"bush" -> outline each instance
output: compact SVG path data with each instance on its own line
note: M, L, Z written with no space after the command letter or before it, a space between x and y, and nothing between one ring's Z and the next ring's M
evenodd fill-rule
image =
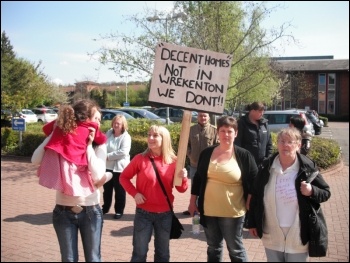
M24 156L31 156L36 148L38 147L45 137L42 131L42 124L35 124L27 126L27 131L22 133L22 147L19 146L19 131L14 131L10 128L1 128L1 146L2 154L8 154ZM326 169L340 162L341 151L339 145L336 141L329 139L314 137L311 143L311 148L308 156L316 162L317 166L321 169ZM147 134L150 126L156 122L153 121L138 119L136 120L128 121L129 130L132 140L130 155L132 159L137 154L143 152L147 147ZM176 123L166 126L170 132L172 140L173 147L176 153L178 150L181 129L181 123ZM272 132L273 152L277 152L277 133ZM106 132L111 126L110 121L105 121L101 126L101 131ZM186 166L189 162L188 157L186 159Z
M317 166L322 169L326 169L340 162L341 158L341 149L339 145L335 140L316 137L314 137L311 142L311 146L309 154L309 156L312 160L316 162Z
M324 127L328 127L328 118L327 117L319 116L319 119L323 121L324 123Z

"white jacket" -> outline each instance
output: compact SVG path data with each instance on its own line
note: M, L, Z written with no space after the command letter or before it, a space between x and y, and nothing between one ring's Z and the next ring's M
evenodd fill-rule
M106 132L107 140L107 159L106 168L109 170L113 170L113 172L117 172L121 173L124 169L130 162L131 139L131 137L127 131L126 131L118 137L114 137L113 129L111 128Z
M289 253L303 253L308 251L308 244L303 245L300 237L300 229L299 212L299 208L295 216L294 222L290 228L288 233L285 237L283 232L279 225L276 209L276 175L273 174L273 167L270 171L271 175L269 181L265 187L264 205L265 211L263 234L261 240L265 248L282 252Z

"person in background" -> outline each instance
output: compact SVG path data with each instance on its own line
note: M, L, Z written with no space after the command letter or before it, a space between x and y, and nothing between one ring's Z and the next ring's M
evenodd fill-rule
M254 102L247 106L246 110L249 111L247 114L239 118L238 123L238 133L234 143L238 146L242 147L249 151L254 157L257 166L259 166L262 161L272 155L272 139L270 131L268 126L268 122L263 116L265 108L263 102ZM245 221L244 226L246 228L248 218L249 210L250 195L248 195L248 210Z
M91 174L92 179L94 183L95 191L91 194L87 196L73 196L65 194L60 191L56 191L56 205L53 211L53 224L59 243L62 262L79 262L78 243L78 234L80 230L80 233L86 262L102 262L101 249L101 244L103 220L102 210L100 206L100 192L99 187L112 178L112 173L106 173L106 160L107 152L105 144L97 145L93 146L93 142L95 135L95 129L90 129L86 153L88 164L88 168ZM97 106L91 109L92 112L89 120L96 123L99 126L101 119L101 114ZM40 164L43 155L44 147L40 147L39 151L35 151L32 157L32 163Z
M186 191L188 187L187 172L185 168L180 170L179 174L175 175L176 163L176 156L171 143L170 133L164 126L152 125L149 130L147 139L148 145L147 149L142 153L136 155L120 175L120 183L128 193L134 198L136 205L136 210L134 219L133 242L133 249L131 262L146 262L149 243L154 230L154 262L169 262L170 256L169 247L171 224L172 226L172 213L167 200L157 179L156 173L151 161L152 158L166 191L170 203L173 204L174 200L174 196L172 192L174 181L174 177L178 176L182 178L182 184L175 187L178 192L182 193ZM136 176L136 180L135 185L130 181Z
M265 159L272 155L272 140L270 131L268 126L268 122L263 116L265 107L263 103L259 102L254 102L247 106L246 110L249 111L247 114L239 118L238 123L238 133L234 143L238 146L242 147L246 149L253 155L256 162L257 166Z
M189 136L187 152L187 156L190 162L189 168L190 178L192 180L197 169L197 165L200 152L206 148L218 142L217 135L217 131L216 127L210 124L210 118L209 113L205 112L198 112L197 120L197 124L190 127L190 132ZM182 213L185 215L190 215L189 211L187 210Z
M107 172L113 172L113 179L104 185L103 199L104 203L102 207L104 214L108 213L112 203L113 189L115 193L115 200L114 207L115 213L114 218L119 219L123 216L126 200L126 193L124 189L120 184L119 179L121 173L124 169L130 162L131 137L128 132L128 124L126 118L122 115L116 115L112 120L111 125L111 129L108 130L106 134L107 138Z
M280 131L277 136L277 144L278 152L262 163L253 185L248 224L249 231L252 236L261 238L263 245L264 245L268 262L308 262L308 249L309 233L308 224L309 210L304 208L308 206L309 199L317 203L325 202L329 199L331 194L329 185L325 182L316 165L313 161L298 152L301 144L301 133L295 128L290 127ZM315 171L317 175L311 183L306 183L306 181Z
M305 128L305 120L301 117L292 116L290 119L290 123L289 126L297 128L301 134L302 138L301 144L300 153L306 155L309 153L311 146L312 135L309 131L305 131L304 126Z
M258 170L254 158L250 152L234 144L235 139L238 131L237 122L235 118L231 116L224 116L217 120L217 127L219 140L219 144L208 147L200 153L197 169L191 189L191 197L189 209L192 216L196 210L200 215L200 222L204 229L207 242L207 262L218 262L222 261L224 240L225 240L231 262L244 262L248 261L247 254L243 242L243 224L247 208L247 198L250 193L253 182ZM196 201L198 197L198 207Z

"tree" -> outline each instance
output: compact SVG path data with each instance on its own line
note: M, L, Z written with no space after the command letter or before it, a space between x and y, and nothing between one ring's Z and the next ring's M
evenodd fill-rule
M155 53L154 48L158 42L166 40L167 42L185 46L224 53L233 55L232 66L228 90L226 98L226 105L234 109L236 105L244 104L256 100L271 103L273 98L272 94L277 94L279 86L277 77L274 70L270 66L271 44L277 40L283 38L295 41L293 37L285 33L291 24L285 23L277 29L266 30L261 28L261 22L273 11L280 7L278 6L268 9L265 2L258 3L250 1L246 2L236 1L176 1L172 12L177 14L184 13L181 19L164 19L156 21L144 17L166 17L170 14L150 10L146 10L146 16L137 14L128 19L134 22L137 28L141 28L141 33L135 36L136 29L129 35L113 33L100 38L116 41L116 48L103 47L90 55L98 55L101 63L111 65L115 73L126 69L145 73L151 77Z
M51 104L59 102L63 103L67 101L67 96L64 92L60 91L57 85L53 84L44 73L40 70L41 62L35 65L26 60L21 58L17 58L10 43L11 42L4 31L1 36L1 58L2 62L1 81L1 108L8 108L14 110L34 107L39 104Z

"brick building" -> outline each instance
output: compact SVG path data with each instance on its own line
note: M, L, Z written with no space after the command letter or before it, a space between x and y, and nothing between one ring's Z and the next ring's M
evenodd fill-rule
M275 109L302 108L308 108L316 110L321 114L327 114L341 116L349 116L349 59L333 59L333 56L322 56L320 57L291 57L273 58L273 66L281 72L285 73L290 80L289 87L284 89L280 98L276 99L272 108ZM293 99L298 94L297 91L300 87L300 80L297 76L303 76L303 80L311 89L310 95L297 103Z

